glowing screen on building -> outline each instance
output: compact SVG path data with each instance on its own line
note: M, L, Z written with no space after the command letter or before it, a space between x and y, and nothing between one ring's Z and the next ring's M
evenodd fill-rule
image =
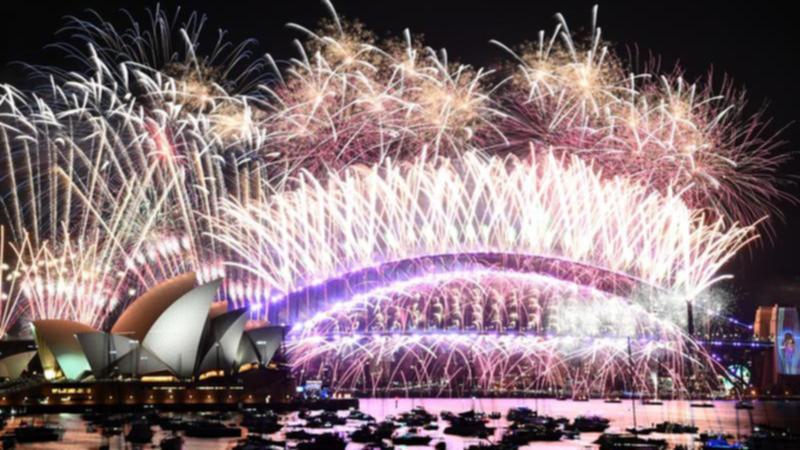
M800 352L797 347L797 341L800 337L800 322L796 308L778 308L776 335L776 347L778 366L778 373L786 375L800 375Z

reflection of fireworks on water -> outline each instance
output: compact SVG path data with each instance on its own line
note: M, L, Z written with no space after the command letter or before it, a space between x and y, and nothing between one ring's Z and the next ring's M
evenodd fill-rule
M179 30L161 9L152 14L152 33L143 26L119 31L109 21L70 19L67 29L73 40L61 45L81 66L78 72L37 66L46 81L42 90L21 91L5 84L0 95L0 144L5 185L15 187L3 199L14 262L3 268L0 334L5 334L19 319L62 318L102 326L108 317L156 282L194 269L202 280L227 275L222 295L234 306L250 306L253 319L296 324L291 351L299 370L321 370L329 361L339 361L336 373L343 386L372 382L439 383L443 377L486 387L575 385L594 388L617 382L627 362L617 357L624 334L633 335L635 365L681 378L687 365L713 365L681 331L686 302L708 297L696 314L719 313L714 297L704 293L723 276L719 267L755 237L761 219L782 195L773 176L784 157L773 155L757 118L744 117L743 99L725 88L721 96L674 75L635 74L603 44L595 27L587 44L573 40L562 20L552 37L510 54L517 67L494 71L451 62L446 52L434 52L409 34L381 41L360 24L341 23L335 14L318 32L294 25L308 38L297 57L280 69L270 57L250 59L250 43L227 44L221 34L208 49L200 45L205 18L188 15ZM467 378L432 358L439 351L478 361ZM382 364L407 349L413 364L400 364L392 375ZM457 349L474 332L481 343L469 354ZM543 373L539 378L516 380L514 373ZM370 375L348 366L370 362ZM603 374L598 384L589 386L591 374Z

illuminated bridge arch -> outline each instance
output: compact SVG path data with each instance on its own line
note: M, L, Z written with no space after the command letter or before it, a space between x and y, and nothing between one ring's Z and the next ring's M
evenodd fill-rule
M249 304L254 318L289 324L291 361L302 373L320 376L329 372L337 384L354 388L423 384L430 387L442 380L465 376L485 389L512 385L526 375L525 387L551 387L599 373L603 386L620 381L625 336L644 340L633 359L643 366L681 358L686 344L674 319L685 312L685 302L717 280L717 271L735 252L755 237L752 228L730 225L687 207L677 194L659 195L643 185L618 179L606 179L580 160L563 161L546 152L526 158L486 158L469 152L456 162L447 159L352 168L321 181L305 174L292 182L293 188L257 201L226 201L220 217L209 217L215 241L232 256L226 265L228 299L238 307ZM642 288L660 293L655 300L634 298ZM472 360L482 362L467 373L452 371ZM603 367L574 366L573 362L588 360ZM493 376L496 367L509 367L505 376ZM553 286L553 295L544 293L542 286Z

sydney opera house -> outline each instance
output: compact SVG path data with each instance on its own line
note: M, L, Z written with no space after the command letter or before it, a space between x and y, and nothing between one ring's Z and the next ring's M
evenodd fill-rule
M284 329L278 326L255 326L247 323L246 309L229 310L225 302L214 302L221 280L199 284L195 273L190 272L168 280L154 287L135 300L122 312L108 332L98 330L83 323L65 320L39 320L31 322L33 341L4 341L0 347L0 378L6 379L1 404L47 403L52 396L56 401L84 403L115 403L113 394L101 395L105 383L123 381L134 385L117 397L118 401L158 403L152 393L155 389L170 393L161 400L176 402L191 403L193 395L184 392L183 398L175 400L174 390L185 391L188 387L202 391L226 391L227 395L220 399L206 394L204 400L227 403L253 401L253 389L245 391L242 379L249 371L257 373L266 396L290 392L292 387L286 374L273 359L282 346ZM277 383L277 388L270 389L270 382ZM266 398L262 394L257 401L264 402ZM286 400L278 395L275 401Z

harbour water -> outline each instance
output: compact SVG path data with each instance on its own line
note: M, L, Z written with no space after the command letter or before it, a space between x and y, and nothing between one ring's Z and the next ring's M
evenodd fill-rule
M754 425L761 424L800 430L800 401L755 401L753 410L736 410L734 401L716 401L713 408L692 408L689 401L664 401L662 405L645 405L640 402L635 404L638 427L646 426L665 421L677 422L696 425L700 430L731 434L735 436L748 435ZM380 420L420 406L437 415L443 411L459 412L472 409L488 413L495 411L505 413L510 407L525 406L537 410L541 414L572 419L577 416L595 414L611 419L611 430L622 430L633 425L632 403L626 400L621 403L606 403L602 400L581 402L546 399L403 399L362 399L360 409ZM85 424L76 413L46 416L14 418L7 423L7 428L16 426L20 420L45 420L52 423L58 423L66 429L63 440L59 442L19 445L18 449L93 449L101 445L101 436L97 433L87 433ZM578 440L562 440L558 442L533 443L520 449L587 449L598 448L592 443L600 433L582 433ZM446 441L448 450L462 450L472 444L478 443L477 438L464 438L442 434L444 427L441 423L438 431L424 432L434 437L431 446L440 441ZM223 450L233 448L236 439L197 439L187 438L184 449ZM666 438L673 444L682 443L691 446L697 438L689 435L659 435L655 433L649 436ZM490 426L497 428L495 435L499 436L507 425L505 419L491 420ZM332 431L345 433L356 428L358 424L350 422L346 425L334 427ZM127 449L122 439L115 437L110 441L111 449ZM296 412L286 416L286 423L298 421ZM152 441L157 444L164 435L159 430ZM347 450L357 450L361 448L360 444L350 443ZM281 432L272 436L282 439ZM421 449L425 447L407 447Z

